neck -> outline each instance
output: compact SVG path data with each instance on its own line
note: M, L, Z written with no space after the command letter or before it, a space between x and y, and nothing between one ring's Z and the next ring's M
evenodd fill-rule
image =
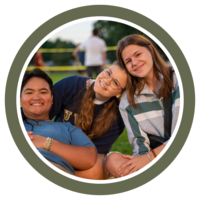
M159 85L159 81L156 77L153 72L152 73L148 75L148 76L144 78L144 80L148 87L149 87L156 95L157 91Z
M95 92L95 98L100 101L106 101L110 99L110 97L105 97Z
M43 116L31 115L27 115L25 112L24 114L27 119L35 120L38 121L36 120L47 121L52 121L49 119L49 115L47 116Z

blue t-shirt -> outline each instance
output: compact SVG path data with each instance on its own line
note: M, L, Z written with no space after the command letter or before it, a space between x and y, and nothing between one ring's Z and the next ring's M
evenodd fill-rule
M34 120L27 119L24 121L24 125L26 129L26 131L33 131L33 135L39 135L52 138L60 142L76 146L93 146L95 149L95 146L89 138L82 132L83 131L75 126L74 126L67 122L61 122L43 121L39 120L36 121ZM75 174L73 167L65 160L59 156L49 151L43 149L37 148L42 155L47 159L64 167L73 174ZM39 122L39 126L37 126L36 122Z
M81 102L82 98L86 91L86 81L90 78L87 77L76 75L66 77L54 84L54 93L53 104L50 111L49 116L51 120L55 115L55 121L62 122L70 122L74 126L76 121L78 116L77 113L77 109ZM113 122L110 128L104 134L99 137L91 140L96 146L98 153L106 154L111 150L112 145L123 131L125 127L121 116L119 110L117 110L116 118ZM103 112L105 103L98 105L96 103L94 110L93 121ZM112 97L111 99L108 101L112 101Z

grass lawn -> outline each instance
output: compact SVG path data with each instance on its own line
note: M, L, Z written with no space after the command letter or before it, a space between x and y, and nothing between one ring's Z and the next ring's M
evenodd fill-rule
M127 154L132 155L132 149L131 145L130 145L128 140L127 133L126 129L125 128L123 132L115 142L112 147L111 151L116 151L120 152L124 154ZM79 74L77 73L49 73L49 76L52 78L53 82L54 83L67 76L73 75L75 74Z

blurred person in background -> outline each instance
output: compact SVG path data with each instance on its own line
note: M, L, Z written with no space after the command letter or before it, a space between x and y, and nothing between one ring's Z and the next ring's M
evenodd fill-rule
M34 57L34 66L39 67L46 66L45 62L43 61L42 52L41 54L41 49L39 49L36 53Z
M75 66L84 66L85 56L85 52L83 51L78 51L76 55L74 55L75 59ZM86 69L84 70L80 70L82 69L78 70L79 75L84 76L88 76ZM79 44L75 47L77 47L81 44Z
M97 77L97 75L102 71L100 70L106 66L106 46L105 41L98 37L98 30L96 27L93 31L93 36L88 39L80 45L76 47L75 51L73 53L74 56L77 56L78 51L84 49L85 51L85 63L84 63L87 68L87 72L89 77L92 77L92 74L95 73Z

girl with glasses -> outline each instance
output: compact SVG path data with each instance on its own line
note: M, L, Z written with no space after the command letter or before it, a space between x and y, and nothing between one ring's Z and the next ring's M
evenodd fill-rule
M125 89L127 82L127 73L118 62L114 62L111 66L100 73L95 80L89 79L91 78L76 75L70 76L63 79L54 84L54 95L53 104L50 113L50 120L54 117L56 122L69 122L73 125L75 125L81 129L93 142L98 152L98 157L95 166L89 170L83 171L76 170L75 174L80 177L94 179L105 179L107 176L104 166L105 159L104 157L110 150L112 145L123 131L124 129L124 124L118 109L119 103L119 98Z

